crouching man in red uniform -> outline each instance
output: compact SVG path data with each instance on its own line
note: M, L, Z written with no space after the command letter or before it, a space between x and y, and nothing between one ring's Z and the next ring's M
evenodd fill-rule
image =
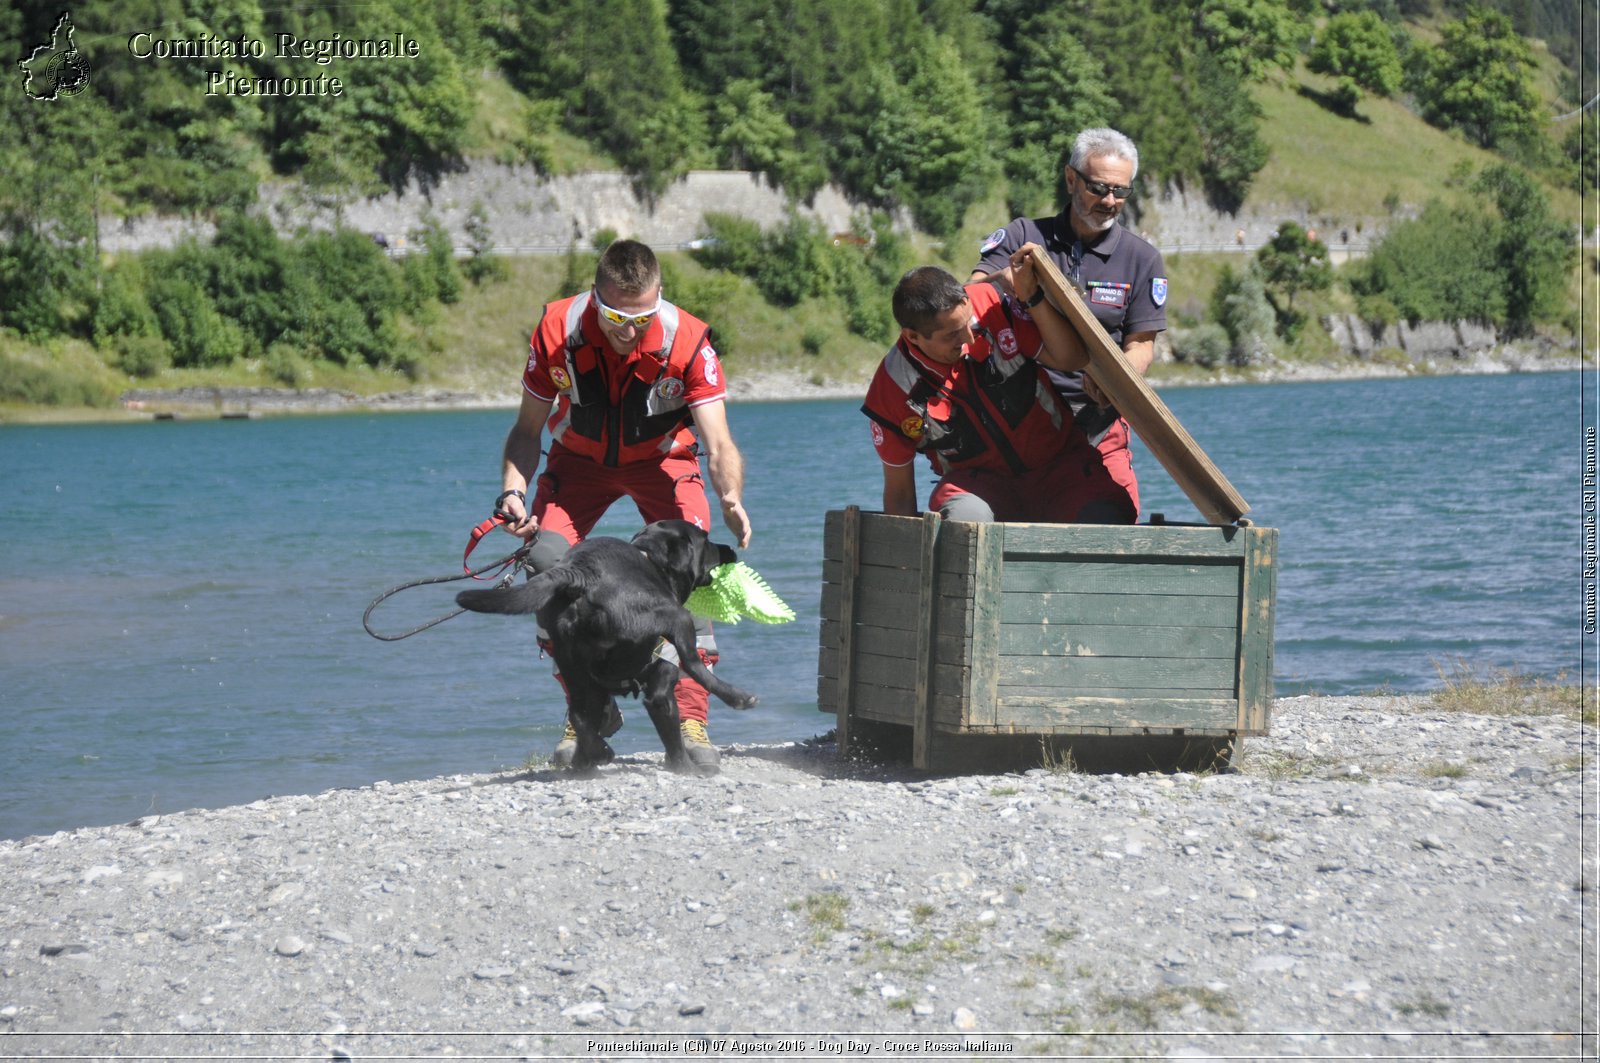
M914 458L921 451L940 476L927 505L952 520L1127 523L1126 492L1110 475L1098 451L1075 425L1069 403L1057 396L1045 367L1071 372L1087 365L1087 353L1072 327L1044 298L1033 272L1032 255L1044 252L1028 243L1010 256L1007 295L985 282L964 285L937 266L910 270L893 292L893 313L903 332L876 372L863 407L883 469L885 513L917 515Z
M725 383L708 325L662 298L660 264L651 249L638 241L621 239L604 250L591 290L547 305L532 337L519 414L505 441L498 511L509 517L507 531L535 541L529 556L536 571L547 569L587 535L612 503L627 495L645 522L681 518L709 531L711 515L699 464L696 432L705 449L724 524L742 548L748 546L752 529L742 503L743 460L731 437L725 410ZM716 771L721 757L706 732L708 696L703 687L684 676L675 687L686 750L698 769ZM552 759L557 766L570 766L577 747L570 721ZM701 620L698 650L709 667L718 659L710 623ZM548 426L551 441L543 472L538 475L541 435ZM525 492L536 482L531 504Z

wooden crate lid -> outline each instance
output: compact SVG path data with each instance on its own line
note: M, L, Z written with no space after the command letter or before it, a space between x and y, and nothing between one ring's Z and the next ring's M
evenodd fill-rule
M1053 305L1062 313L1084 341L1091 362L1087 370L1202 515L1211 524L1223 526L1237 523L1250 507L1180 423L1139 373L1135 371L1081 298L1075 287L1068 283L1049 256L1034 256L1035 273Z

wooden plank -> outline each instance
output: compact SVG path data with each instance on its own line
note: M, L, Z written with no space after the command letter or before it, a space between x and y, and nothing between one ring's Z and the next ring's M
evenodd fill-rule
M937 559L942 520L938 512L928 512L922 518L922 534L919 546L919 568L925 575L917 611L915 687L915 712L913 730L913 766L921 768L928 763L933 742L932 695L932 672L935 655L939 577Z
M1098 624L1112 626L1162 626L1178 619L1205 626L1232 626L1238 622L1238 602L1236 597L1218 595L1104 594L1046 593L1048 594L1005 594L1002 605L1004 623L1050 627L1060 624Z
M1072 696L1084 689L1161 689L1218 692L1231 697L1237 697L1235 662L1231 659L1209 658L1173 659L1169 658L1044 656L1027 655L1001 657L1000 688L1033 687Z
M1241 566L1230 559L1209 563L1171 561L1160 558L1139 561L1095 562L1068 560L1026 560L1014 558L1006 563L1002 588L1005 592L1036 593L1053 591L1138 594L1143 593L1219 595L1238 596Z
M1082 338L1090 361L1087 370L1207 521L1216 525L1231 525L1250 510L1248 505L1141 376L1134 369L1048 255L1036 255L1033 259L1035 273L1051 301Z
M1238 703L1230 696L1208 697L1203 694L1164 692L1150 692L1123 698L1088 694L1066 698L1055 696L1001 691L1000 719L1017 730L1050 733L1080 729L1101 728L1125 732L1147 729L1198 731L1227 734L1232 729Z
M916 630L923 590L914 592L888 591L871 583L867 572L857 580L854 616L856 628L878 628L907 631ZM965 635L971 602L966 599L941 594L934 603L936 627L940 631L960 638ZM832 604L843 593L840 588L823 586L822 598Z
M858 625L854 632L854 652L857 659L864 654L875 654L901 661L907 676L912 675L916 653L916 632L864 627ZM949 661L965 661L967 657L966 646L963 640L939 635L935 641L935 659ZM825 622L824 631L829 627Z
M874 688L857 684L853 713L855 719L866 719L911 727L917 710L916 696L913 691L895 688ZM958 699L936 695L932 700L932 715L935 731L941 734L961 734L963 729L959 723L960 709ZM836 690L837 680L819 680L819 690L828 684L830 690Z
M859 554L860 511L856 506L846 507L842 520L841 548L846 564L839 604L839 620L837 628L839 663L839 681L837 687L836 714L836 743L841 756L849 753L849 725L853 707L853 673L855 618L855 567Z
M1250 549L1247 553L1241 595L1241 626L1239 648L1240 720L1241 734L1268 734L1273 697L1274 625L1277 529L1250 528Z
M1129 526L1008 523L1006 527L1006 557L1014 558L1020 555L1038 555L1048 558L1086 558L1098 555L1105 558L1194 557L1240 558L1243 554L1243 529L1236 527L1172 527L1161 525L1137 525Z
M868 687L880 687L913 690L915 686L912 664L905 658L875 655L858 648L853 661L854 686L859 690ZM958 697L967 684L969 672L967 665L960 660L936 661L933 670L935 690ZM837 652L824 650L819 663L819 678L837 679Z
M870 587L875 592L881 590L911 594L917 594L921 583L921 573L910 568L875 565L859 565L858 578L861 587ZM970 596L973 576L971 572L954 572L942 567L939 574L944 595L957 597ZM823 584L835 586L841 584L842 561L824 560L823 565Z
M1010 624L1003 627L998 652L1008 655L1035 654L1045 656L1130 656L1184 658L1215 658L1233 660L1238 651L1240 635L1232 626L1203 626L1157 625L1138 627L1091 624L1052 624L1046 629Z
M963 691L966 710L962 723L977 726L995 723L1001 644L1001 595L999 591L1004 579L1004 525L983 523L974 525L976 531L973 541L973 593L971 597L969 686Z

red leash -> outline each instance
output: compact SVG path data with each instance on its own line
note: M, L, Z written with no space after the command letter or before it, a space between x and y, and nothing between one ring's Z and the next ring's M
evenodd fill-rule
M472 529L463 556L462 566L464 571L476 579L484 578L472 571L468 564L468 559L483 537L495 529L507 523L507 518L498 512L481 522ZM523 551L519 551L506 560L507 564Z

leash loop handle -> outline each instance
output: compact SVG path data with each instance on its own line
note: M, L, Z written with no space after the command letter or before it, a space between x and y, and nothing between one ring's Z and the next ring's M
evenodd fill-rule
M399 634L384 634L374 629L370 618L380 604L402 591L416 587L450 582L470 578L477 580L498 578L498 587L504 587L512 583L518 570L531 547L531 543L525 543L511 554L476 569L470 567L467 559L484 536L497 527L507 522L505 515L498 513L473 528L463 558L463 573L423 578L398 585L382 593L370 603L363 615L363 626L367 633L376 639L388 642L399 641L435 626L468 610L459 608ZM499 569L506 570L496 576L486 577L482 574Z

